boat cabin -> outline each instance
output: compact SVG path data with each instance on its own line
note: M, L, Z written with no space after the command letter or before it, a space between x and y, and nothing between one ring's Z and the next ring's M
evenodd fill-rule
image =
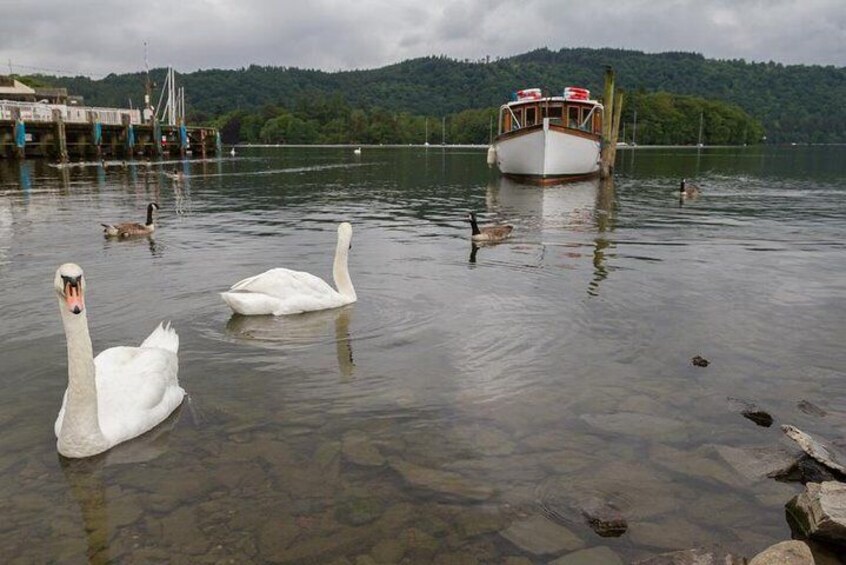
M555 125L584 132L601 135L603 106L591 98L588 89L567 87L563 96L542 97L541 89L529 89L518 91L515 100L503 105L500 109L499 118L498 135L537 125L542 125L545 118L549 118L550 125Z

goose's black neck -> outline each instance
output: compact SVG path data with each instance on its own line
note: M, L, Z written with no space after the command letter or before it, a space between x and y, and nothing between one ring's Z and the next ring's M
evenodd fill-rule
M153 218L154 204L149 204L147 208L146 226L151 226L153 223Z
M682 192L684 192L686 188L685 184L686 184L685 178L684 180L683 178L680 184L680 188L679 191Z
M473 235L477 235L481 233L480 231L474 214L470 214L469 216L469 220L471 224L472 234Z

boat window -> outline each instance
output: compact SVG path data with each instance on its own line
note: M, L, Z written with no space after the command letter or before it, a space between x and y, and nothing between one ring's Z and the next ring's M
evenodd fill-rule
M537 121L536 117L537 117L537 106L532 106L525 109L525 121L524 125L527 126L534 125Z
M563 106L551 106L547 108L547 115L552 123L559 123L562 121L563 113Z
M591 112L593 111L593 107L582 107L581 129L587 131L592 131L591 116Z
M514 114L516 121L514 125L514 129L517 129L521 127L525 124L523 117L523 109L521 108L514 109Z
M578 128L580 124L579 115L579 107L575 106L568 106L568 127L574 128Z

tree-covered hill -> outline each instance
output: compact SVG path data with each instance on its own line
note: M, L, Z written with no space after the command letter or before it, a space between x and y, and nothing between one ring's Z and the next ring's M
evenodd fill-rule
M235 110L256 112L269 105L292 110L304 100L338 98L350 107L370 112L377 110L433 117L456 114L465 110L497 107L517 88L542 87L553 93L568 85L584 86L599 94L605 64L615 67L619 87L631 94L623 122L631 122L638 97L659 92L688 96L735 105L761 122L768 142L846 143L846 68L746 62L742 60L712 60L693 53L671 53L649 54L631 50L578 48L556 51L542 49L490 62L459 61L443 57L425 57L371 70L328 72L293 68L252 66L241 70L204 70L177 75L179 83L185 87L187 103L196 121L208 121ZM130 98L137 107L143 96L144 74L107 75L104 79L40 77L84 96L89 104L125 106ZM155 82L162 84L165 70L159 69L150 72Z

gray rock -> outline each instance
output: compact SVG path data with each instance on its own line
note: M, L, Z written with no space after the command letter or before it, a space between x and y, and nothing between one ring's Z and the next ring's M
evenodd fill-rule
M801 541L792 540L778 543L766 549L752 558L749 565L815 565L815 560L807 544Z
M787 510L791 517L804 534L815 539L840 543L846 542L846 484L833 481L828 481L823 483L807 483L805 491L792 499L787 505Z
M582 548L584 544L582 540L565 527L555 523L541 516L537 515L514 523L506 529L500 532L503 537L520 548L535 555L554 554L567 550L572 551Z
M728 446L718 446L714 447L721 458L741 475L751 480L759 480L780 473L786 473L795 463L801 452L792 452L782 447L776 446L770 446L739 448Z
M826 481L837 480L835 472L829 469L816 460L803 453L790 468L772 473L768 475L778 481L785 482L798 482L802 484L813 483L821 483Z
M786 435L792 439L809 455L827 467L841 473L846 474L846 458L833 446L822 440L817 439L793 426L789 425L783 425L782 429Z

